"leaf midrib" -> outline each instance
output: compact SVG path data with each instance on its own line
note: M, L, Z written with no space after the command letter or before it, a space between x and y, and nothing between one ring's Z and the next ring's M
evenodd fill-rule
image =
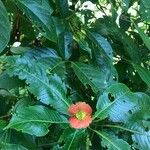
M93 117L94 120L96 118L102 113L116 102L121 98L127 94L131 92L129 91L126 92L115 100L111 103L108 105L98 113L94 115L96 116Z
M67 123L68 124L67 120L66 122L64 121L59 121L45 120L25 120L20 122L14 123L13 122L11 126L11 124L5 127L4 130L12 127L20 124L28 123L32 122L45 123L56 123L54 124Z
M80 72L82 72L82 73L86 78L94 87L96 90L97 92L99 90L96 85L92 82L91 81L88 77L82 70L81 68L80 70L80 66L79 68L78 65L72 62L72 64L76 67L77 67Z
M68 150L70 150L72 144L75 138L77 131L78 130L76 130L73 135L73 137L69 145Z
M38 80L46 86L47 86L49 90L51 90L48 84L42 81L41 79L27 71L23 69L20 70L23 70L25 72ZM69 103L66 101L61 97L57 94L57 92L54 93L59 97L60 97L61 100L65 103L67 107L69 107Z
M124 130L135 134L138 134L150 137L150 135L145 134L141 132L131 129L117 125L102 125L103 127L116 128Z
M93 131L99 135L110 143L112 144L110 145L112 145L118 150L122 150L110 140L104 135L98 131L92 129Z
M41 18L37 16L37 15L33 10L32 12L31 8L28 7L25 3L21 2L20 3L24 6L29 10L30 10L30 12L35 16L44 24L46 28L50 31L47 25L46 23L45 25L45 21L44 23L42 19L41 21ZM46 10L47 12L47 10L42 7L42 9Z

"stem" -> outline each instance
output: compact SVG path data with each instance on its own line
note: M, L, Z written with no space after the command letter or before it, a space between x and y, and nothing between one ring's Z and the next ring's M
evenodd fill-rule
M61 144L58 142L54 142L52 143L41 144L36 147L50 146L53 146L57 144Z
M70 150L72 144L75 138L77 131L77 129L74 134L72 139L68 148L68 150Z
M2 116L1 115L0 119L7 118L5 117L10 117L12 115L10 114Z
M100 119L92 121L95 123L96 123L102 120Z

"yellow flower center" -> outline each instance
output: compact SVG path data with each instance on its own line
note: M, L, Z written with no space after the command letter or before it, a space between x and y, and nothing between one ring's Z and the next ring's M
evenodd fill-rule
M80 120L84 120L86 116L86 113L82 111L78 111L75 115L76 118Z

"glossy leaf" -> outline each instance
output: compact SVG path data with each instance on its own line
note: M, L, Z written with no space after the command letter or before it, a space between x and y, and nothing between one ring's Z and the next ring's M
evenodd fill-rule
M98 47L102 49L109 58L112 59L113 55L113 51L111 46L107 40L107 39L101 36L100 34L96 33L89 33L90 36L93 41Z
M56 0L56 4L60 13L61 17L64 18L68 16L69 14L69 9L68 0Z
M53 51L44 49L40 51L40 48L39 51L34 50L30 52L25 54L25 55L14 60L15 61L14 65L11 69L10 67L9 73L11 76L16 75L22 80L26 80L26 83L30 85L29 86L28 88L30 92L34 94L41 102L48 105L50 104L52 107L65 114L68 114L69 101L66 96L66 89L64 84L59 76L55 74L48 77L46 72L48 68L53 69L58 65L59 59ZM37 54L34 53L38 52L37 53Z
M150 5L149 0L122 0L120 1L110 0L39 0L0 0L0 149L13 150L17 149L42 150L97 150L101 149L114 150L150 150L150 77L149 68L150 48L149 39ZM69 118L74 117L84 123L89 117L81 112L68 113L68 107L79 102L86 102L92 109L92 122L87 128L77 129L71 127ZM87 111L85 106L82 111ZM84 116L79 117L79 113Z
M127 55L133 62L138 62L139 64L140 60L140 57L139 48L135 41L128 35L125 32L122 28L118 28L117 24L116 23L112 18L113 17L106 17L102 20L103 21L99 20L97 21L98 27L99 30L100 28L99 26L101 25L101 27L108 35L113 36L114 41L119 41L119 43L114 43L114 47L116 44L116 49L113 49L118 52L119 49L120 51L121 52L117 54L125 56ZM113 15L117 15L115 10ZM129 22L128 20L124 19L125 21ZM102 22L102 26L101 23L101 21ZM113 16L115 17L117 16ZM116 18L115 19L116 21Z
M43 4L41 0L16 0L16 3L17 5L25 14L38 29L39 29L43 36L44 36L50 40L54 42L56 42L56 28L52 16L51 18L51 14L53 11L48 2L48 1L44 3Z
M147 95L143 93L136 93L136 94L138 97L138 103L140 108L139 111L137 111L133 110L128 122L125 125L126 127L132 129L130 130L135 130L141 133L141 134L136 133L132 135L132 140L136 143L134 143L137 148L142 150L149 149L150 145L150 132L149 125L150 121L149 118L150 114L149 110L150 104L150 97Z
M86 86L86 85L90 85L93 91L95 92L102 91L110 84L111 80L110 78L109 80L109 74L107 77L107 74L102 70L101 70L97 67L91 66L93 65L89 65L82 63L72 63L72 66L75 73L81 82Z
M107 118L105 117L109 117L113 122L125 122L128 120L129 116L129 112L136 107L137 103L137 96L132 93L128 88L126 85L119 83L115 84L114 84L108 88L106 90L99 98L97 104L97 111L94 116L94 118L100 118L101 120Z
M20 110L15 112L12 117L9 123L6 127L5 129L7 129L12 128L22 132L27 133L33 135L39 136L43 136L47 134L49 130L48 129L51 123L59 123L57 124L64 123L68 123L67 119L64 117L60 115L60 114L53 110L51 110L43 106L38 106L32 106L26 107Z
M1 0L0 1L0 19L1 17L0 26L0 53L2 52L7 45L9 41L10 35L10 24L7 11L6 10L6 9Z
M137 100L137 106L130 110L128 115L128 117L127 121L122 124L122 126L118 125L103 125L106 127L118 129L124 130L131 133L132 135L132 139L134 143L133 146L136 148L144 150L149 148L150 133L149 128L149 122L150 124L149 118L150 114L149 110L150 104L150 97L147 95L143 93L135 93ZM118 115L117 113L116 115Z
M98 131L94 130L94 132L98 134L102 140L102 141L101 143L104 148L108 147L106 148L109 150L129 150L131 149L129 144L125 141L121 139L120 139L114 135L110 134L107 133L102 131Z
M59 53L62 57L63 58L66 60L68 60L70 58L71 54L71 45L73 41L73 35L69 32L63 32L58 35L58 39Z

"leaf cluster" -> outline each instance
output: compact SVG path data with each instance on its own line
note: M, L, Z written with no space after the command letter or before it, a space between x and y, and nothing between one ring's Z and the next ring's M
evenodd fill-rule
M106 150L150 150L150 37L150 0L144 0L74 0L0 0L0 149L5 150L88 150L98 150L102 149ZM92 122L88 128L84 129L74 129L70 127L68 109L70 105L80 101L88 103L93 108Z

